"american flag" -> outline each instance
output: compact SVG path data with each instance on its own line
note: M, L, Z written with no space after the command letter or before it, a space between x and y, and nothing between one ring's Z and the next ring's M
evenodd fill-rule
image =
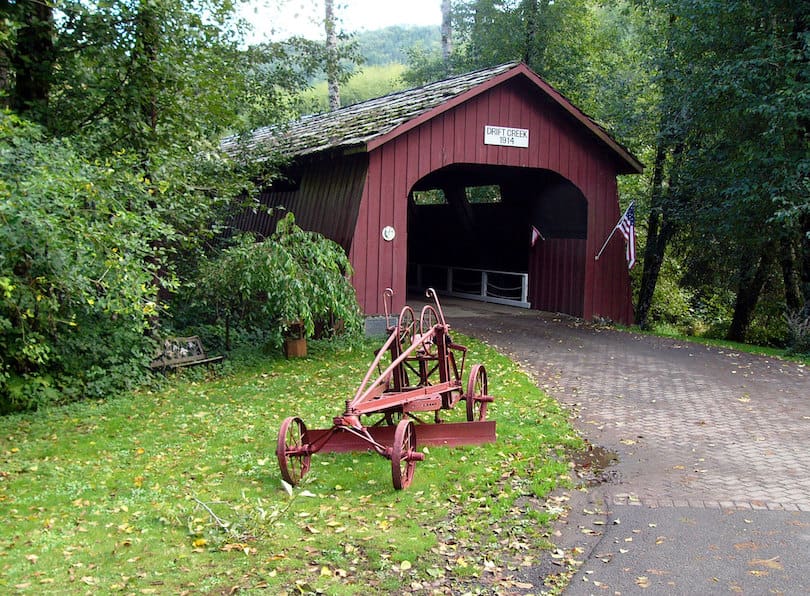
M622 217L615 227L622 233L626 241L626 257L628 264L628 269L632 269L636 261L635 250L635 218L634 203L631 203Z
M544 239L542 235L536 226L532 225L531 230L531 246L534 247L538 240Z

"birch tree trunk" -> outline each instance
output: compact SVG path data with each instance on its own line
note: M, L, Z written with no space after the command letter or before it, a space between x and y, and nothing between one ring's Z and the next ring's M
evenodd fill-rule
M326 45L326 68L329 104L330 110L336 110L340 108L339 71L336 28L334 8L334 0L325 0L325 19Z
M451 0L442 0L441 8L442 14L441 36L442 52L442 56L445 66L449 66L450 57L452 50L452 32L451 9Z

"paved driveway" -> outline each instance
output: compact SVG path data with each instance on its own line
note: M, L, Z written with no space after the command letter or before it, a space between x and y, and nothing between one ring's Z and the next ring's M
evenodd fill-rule
M589 442L617 454L618 462L606 470L604 483L571 494L571 509L559 541L583 563L569 588L569 594L669 593L674 594L740 593L810 593L810 369L798 364L721 349L591 326L567 317L465 301L444 300L443 305L451 327L484 340L512 356L537 377L539 384L571 410L575 425Z

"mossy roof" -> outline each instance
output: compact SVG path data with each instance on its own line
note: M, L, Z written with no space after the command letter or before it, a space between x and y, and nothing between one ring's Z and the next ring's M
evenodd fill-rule
M644 166L602 128L522 63L511 62L459 75L411 89L396 92L324 113L309 115L292 122L258 128L246 135L228 137L222 141L223 150L235 156L243 152L255 156L275 151L289 157L303 156L329 151L368 150L455 105L515 75L525 74L547 95L612 149L634 170L640 172Z

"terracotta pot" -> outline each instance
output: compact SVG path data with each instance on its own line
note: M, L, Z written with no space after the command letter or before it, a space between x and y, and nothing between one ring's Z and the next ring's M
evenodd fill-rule
M307 355L307 342L305 338L286 338L284 344L284 353L287 358L304 357Z

